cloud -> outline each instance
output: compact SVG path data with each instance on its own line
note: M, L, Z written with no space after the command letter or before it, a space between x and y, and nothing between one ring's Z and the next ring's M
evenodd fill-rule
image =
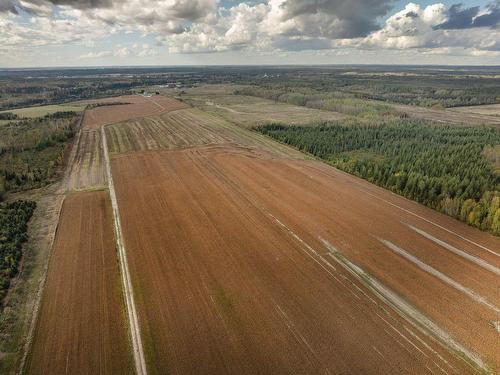
M93 59L109 57L113 56L113 53L110 51L101 51L99 52L91 52L79 56L79 59Z
M500 1L498 0L496 2L492 3L487 6L488 11L487 11L480 15L480 7L478 6L467 8L463 8L462 4L456 4L451 6L447 12L448 17L446 21L434 27L436 29L446 29L450 30L457 29L464 29L478 27L495 27L499 25L500 21Z
M401 11L396 13L387 19L384 26L379 30L371 34L358 43L365 46L379 47L393 49L403 49L421 47L431 47L437 33L433 33L433 26L444 21L446 11L443 4L434 4L422 9L418 4L410 3Z
M288 23L292 33L298 33L312 37L341 38L351 38L365 36L370 32L379 28L377 21L378 17L386 15L395 1L388 0L286 0L284 1L270 1L281 9L277 11L280 23Z
M171 52L182 53L216 52L246 48L261 50L270 50L274 49L294 51L331 48L332 40L363 36L380 27L376 22L377 17L386 14L393 0L270 0L266 3L247 4L241 3L228 9L223 9L206 22L198 22L190 26L183 32L172 35L159 36L159 40L168 45Z
M473 25L476 27L497 27L500 23L500 0L497 0L496 2L489 5L488 8L489 12L484 14L480 15L474 19Z
M445 24L450 21L450 13L442 4L434 4L423 8L416 4L410 3L401 11L388 18L384 26L379 30L360 40L350 42L360 48L376 48L405 50L406 49L420 49L427 52L431 49L438 51L452 50L457 51L461 49L461 53L466 53L476 56L480 55L479 51L494 51L499 48L500 40L500 29L489 29L477 27L473 28L457 28L450 30L438 26ZM454 17L454 23L462 17ZM450 12L455 14L456 9Z
M158 37L172 52L181 53L216 52L241 49L252 50L258 52L320 50L344 48L370 49L379 48L400 50L411 49L438 49L443 51L447 48L457 49L461 47L470 54L474 51L486 50L490 51L495 49L500 39L497 28L485 30L484 26L493 27L498 24L500 9L500 0L487 6L484 10L477 8L462 9L458 4L447 9L443 4L438 3L423 7L411 2L402 10L390 16L382 26L377 23L377 19L387 13L393 2L388 0L270 0L264 3L248 4L243 3L219 12L207 22L196 22L177 35L166 34ZM466 24L469 22L474 31L466 32L464 27L460 28L456 26ZM453 33L447 30L452 25L456 25Z
M8 12L16 14L18 13L16 6L17 2L13 0L0 0L0 13L6 13Z
M83 17L101 21L109 25L115 25L127 28L135 28L146 33L160 32L165 33L179 33L184 31L192 22L207 18L215 12L217 8L216 0L129 0L125 1L116 1L111 6L102 8L89 7L80 13Z
M133 44L133 48L136 52L136 56L139 57L153 57L158 55L159 54L157 50L152 48L149 44L145 43L140 46L137 44Z
M479 6L463 9L462 4L456 4L451 6L447 13L449 18L444 22L434 27L436 29L463 29L472 27L474 18L476 17L479 12L480 8Z
M121 47L123 48L119 48L115 53L114 56L122 58L127 57L131 55L131 53L130 49L126 47Z
M147 43L141 44L135 43L129 47L119 46L119 48L113 52L108 50L102 51L92 51L85 54L79 56L78 58L82 60L89 59L99 59L113 57L121 58L121 59L129 57L150 57L158 55L158 51L154 49Z
M68 6L73 8L82 9L91 9L111 7L113 0L19 0L18 3L22 3L21 8L26 11L34 10L36 12L36 7ZM15 1L13 0L5 0L8 1Z
M268 11L268 7L264 4L257 4L252 6L243 3L224 11L224 14L219 13L213 18L209 19L205 22L199 22L192 25L183 32L172 35L165 35L158 38L159 41L167 45L170 51L176 53L188 53L219 52L252 47L259 38L266 38L259 32L259 24L262 22Z
M2 51L35 49L44 46L71 46L94 47L114 34L120 39L125 35L150 36L172 53L216 53L230 51L241 51L258 54L272 54L277 52L320 51L342 54L343 50L373 51L390 50L398 51L415 50L427 54L463 53L472 56L495 56L500 49L500 0L494 2L483 8L454 5L448 8L439 3L426 6L410 3L382 22L381 17L385 16L394 4L394 0L262 0L230 3L224 6L217 0L4 0L0 0L0 47ZM128 59L156 56L159 50L146 44L129 45L125 42L114 51L94 51L81 55L82 59L113 58Z
M92 8L90 9L100 8L104 8L109 7L113 4L112 0L50 0L48 1L54 5L65 5L73 7L80 9L85 9Z

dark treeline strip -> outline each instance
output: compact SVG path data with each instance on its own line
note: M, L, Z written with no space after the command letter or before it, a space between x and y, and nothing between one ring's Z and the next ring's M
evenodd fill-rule
M23 253L23 245L27 239L27 235L28 223L36 207L36 202L19 200L8 204L4 203L0 205L0 300L3 300L9 288L11 281L19 272L19 265L21 261Z
M118 102L106 102L92 103L87 105L86 108L87 109L91 109L101 107L113 106L120 105L125 105L130 104L132 103L124 102L120 102L116 101Z
M338 168L393 191L408 198L424 204L481 229L500 234L500 174L494 173L492 164L484 157L483 150L489 146L500 144L500 130L492 128L437 126L422 121L396 120L378 126L354 125L347 126L339 123L326 124L304 127L289 127L273 124L257 128L260 132L323 159Z
M0 120L15 120L19 119L18 115L15 114L10 112L3 112L5 113L0 113Z

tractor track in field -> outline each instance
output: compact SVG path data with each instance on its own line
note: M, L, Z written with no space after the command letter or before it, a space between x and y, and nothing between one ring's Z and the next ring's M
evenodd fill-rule
M118 249L124 296L126 301L126 306L132 344L134 359L137 375L146 375L147 371L138 319L137 311L134 298L132 284L128 264L127 256L123 239L122 230L120 221L119 212L113 181L109 156L107 146L106 134L103 126L101 130L105 164L106 169L109 193L111 200L116 240L116 244Z

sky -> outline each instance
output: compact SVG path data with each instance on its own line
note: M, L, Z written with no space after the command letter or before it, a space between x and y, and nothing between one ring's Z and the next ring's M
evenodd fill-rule
M166 65L328 64L432 64L455 65L500 65L500 0L484 1L467 0L460 3L456 1L348 0L65 0L0 0L0 67L8 68L25 67Z

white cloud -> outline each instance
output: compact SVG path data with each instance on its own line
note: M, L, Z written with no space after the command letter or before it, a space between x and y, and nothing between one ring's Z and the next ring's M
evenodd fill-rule
M115 1L112 6L103 8L89 8L80 10L80 17L85 17L94 20L102 21L103 23L127 29L136 29L146 33L182 33L191 22L209 19L212 14L216 11L217 7L216 0L128 0L126 1Z
M101 51L99 52L91 52L79 56L79 59L95 59L109 57L113 56L113 53L110 51Z
M146 43L142 44L134 43L131 47L122 46L118 46L119 48L113 52L108 50L100 51L91 51L78 57L82 60L89 59L100 59L105 58L114 57L122 59L128 57L150 57L158 55L158 51Z
M115 53L114 56L123 58L131 55L131 50L126 47L121 47L123 48L119 48Z
M410 2L404 9L390 17L382 28L363 39L355 42L358 47L377 47L387 49L411 49L418 48L442 50L446 48L462 48L464 52L478 57L477 50L497 50L500 43L500 30L487 28L476 28L456 30L446 30L435 27L447 21L447 10L443 4L434 4L423 8L416 4Z
M115 51L100 50L96 47L103 43L96 43L120 32L122 36L130 33L153 37L171 53L203 53L242 50L253 53L266 54L278 51L333 51L338 55L343 50L382 50L417 51L427 54L462 54L479 57L483 56L494 57L500 49L500 28L480 27L476 25L472 28L452 29L442 26L451 24L450 19L458 14L456 9L452 11L440 3L423 7L415 3L408 3L404 9L393 14L382 25L378 25L376 20L387 12L393 0L268 0L264 2L243 2L224 9L214 0L0 0L0 47L1 51L35 49L44 46L80 46L94 49L79 58L86 59L154 57L158 55L158 49L145 44L131 46L124 43ZM491 25L497 10L493 5L477 12L477 17L490 17L482 23Z

